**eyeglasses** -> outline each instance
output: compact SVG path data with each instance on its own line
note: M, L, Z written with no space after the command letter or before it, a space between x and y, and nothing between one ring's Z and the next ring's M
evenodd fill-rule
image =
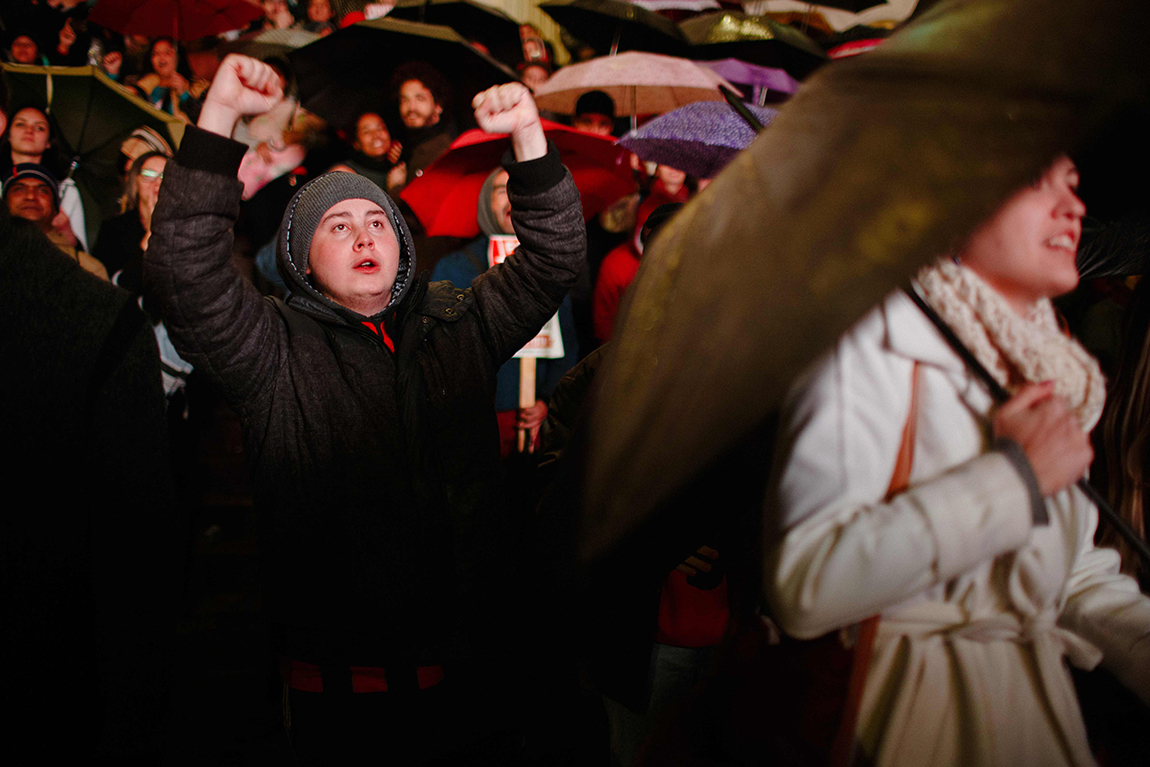
M162 180L164 176L163 172L150 169L141 169L138 174L144 178L150 180Z

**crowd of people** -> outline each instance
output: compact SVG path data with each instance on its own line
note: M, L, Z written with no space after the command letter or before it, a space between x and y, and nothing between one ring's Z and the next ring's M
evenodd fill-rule
M19 65L96 66L119 87L184 124L180 142L142 125L120 143L118 213L85 209L49 103L0 99L0 252L4 252L6 311L36 319L4 347L10 367L30 370L10 399L9 433L38 432L16 473L47 489L60 453L85 464L39 517L9 525L3 534L4 648L25 667L8 697L24 704L12 724L42 737L84 719L78 753L162 763L167 656L186 543L179 520L194 496L188 387L214 391L240 418L258 517L262 602L284 688L284 728L299 764L352 764L383 753L404 764L618 764L731 763L732 732L687 721L724 690L722 675L747 675L748 634L761 639L754 652L814 665L810 695L774 690L802 701L774 722L803 741L763 761L898 764L1138 764L1150 697L1150 565L1107 527L1076 483L1091 472L1144 539L1149 352L1146 289L1135 274L1079 287L1078 251L1112 241L1083 235L1078 167L1062 154L958 246L917 275L917 292L958 338L949 341L906 293L896 291L859 321L797 381L781 414L772 466L761 467L766 498L715 513L710 535L666 554L659 565L608 560L570 578L549 512L556 474L575 470L594 379L626 317L626 297L650 242L711 180L631 156L633 192L586 219L575 180L547 135L533 95L557 69L550 45L524 24L517 81L459 94L432 61L409 61L384 74L391 100L363 107L347 125L331 124L302 106L288 58L232 54L223 41L125 35L86 22L94 2L23 0L0 9L6 60ZM489 168L475 204L476 238L434 237L400 195L471 125L509 137L502 164ZM327 37L381 9L337 13L333 0L266 0L247 33L294 28ZM616 105L607 93L589 89L562 120L590 135L620 136ZM1082 706L1111 705L1119 685L1131 728L1098 734ZM562 353L524 367L517 355L550 321L562 339ZM813 681L829 667L851 693L828 709ZM954 345L965 346L1010 397L1000 403ZM1052 300L1077 290L1071 328L1089 341L1074 341ZM1067 667L1104 669L1120 684L1100 690ZM1120 306L1098 333L1098 296ZM598 716L607 721L602 743L586 744ZM1139 234L1107 246L1136 250L1148 240ZM511 237L514 252L494 260L495 245Z

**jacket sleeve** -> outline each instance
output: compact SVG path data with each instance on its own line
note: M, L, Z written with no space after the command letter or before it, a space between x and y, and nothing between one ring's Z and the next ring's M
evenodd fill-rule
M283 356L287 332L275 318L275 310L237 270L232 262L233 227L238 215L242 186L235 176L245 150L244 145L189 126L176 158L168 163L152 222L153 231L145 257L145 289L159 301L169 334L180 355L219 382L229 405L246 414L255 400L270 390L267 382Z
M501 364L533 338L547 320L555 314L562 300L575 281L586 258L586 233L579 194L570 174L560 161L557 149L549 142L549 153L542 158L522 163L511 162L505 156L504 165L509 174L508 190L512 206L512 221L521 245L503 263L482 273L472 284L483 335L496 364Z
M1024 544L1031 532L1029 488L1010 458L999 452L984 453L885 501L909 410L913 360L879 350L878 331L865 326L883 322L877 310L840 341L836 348L800 381L784 414L778 471L764 525L766 561L764 590L779 624L790 634L807 639L855 623L932 586L946 582L975 565Z
M1062 492L1072 494L1070 501L1085 513L1077 514L1081 528L1078 533L1079 546L1065 593L1065 603L1059 619L1061 625L1088 640L1102 651L1104 665L1146 704L1150 706L1150 598L1141 593L1137 581L1120 573L1120 557L1114 549L1095 547L1093 543L1098 521L1097 513L1093 506L1076 487Z

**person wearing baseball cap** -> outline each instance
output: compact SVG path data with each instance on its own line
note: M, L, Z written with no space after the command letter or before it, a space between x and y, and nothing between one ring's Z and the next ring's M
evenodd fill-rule
M2 195L10 215L30 221L46 235L51 242L88 272L104 280L108 280L107 272L102 263L71 242L67 236L53 227L52 222L59 210L59 183L53 174L44 166L33 163L20 163L12 167L14 172L3 182Z

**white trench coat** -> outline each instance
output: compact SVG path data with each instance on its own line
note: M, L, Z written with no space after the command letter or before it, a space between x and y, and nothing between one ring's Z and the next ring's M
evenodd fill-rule
M1093 765L1073 685L1063 659L1087 669L1101 661L1150 704L1150 601L1130 578L1118 574L1118 554L1092 546L1098 510L1074 487L1046 500L1051 524L1034 528L1026 484L1006 455L990 450L990 397L907 296L896 292L859 322L795 384L784 417L779 470L766 522L766 595L784 630L808 639L882 613L855 735L867 757L880 765ZM884 503L910 407L912 369L920 362L911 488Z

